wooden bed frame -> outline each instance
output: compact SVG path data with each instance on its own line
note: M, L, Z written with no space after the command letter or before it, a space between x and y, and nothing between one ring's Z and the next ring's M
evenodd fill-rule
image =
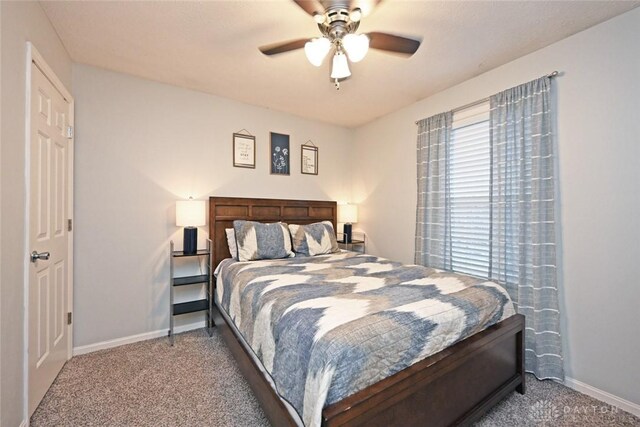
M352 395L323 409L322 426L426 426L469 425L514 390L524 394L525 389L524 366L524 316L517 314ZM336 202L316 201L211 197L209 216L210 237L214 247L214 268L225 258L230 257L224 228L230 228L235 219L304 224L328 220L336 226ZM215 301L213 320L236 360L241 371L249 383L270 422L275 426L296 426L295 422L278 396L244 347L234 328L230 327L220 312L219 303Z

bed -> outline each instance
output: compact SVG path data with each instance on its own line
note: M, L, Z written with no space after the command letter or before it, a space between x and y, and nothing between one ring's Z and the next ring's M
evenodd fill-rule
M335 426L342 425L438 425L468 424L474 421L514 389L524 394L524 365L523 340L524 318L520 315L502 316L498 322L455 343L421 360L370 384L333 399L318 409L316 418L311 421L291 404L297 394L291 389L287 400L281 397L286 394L277 376L271 376L262 362L263 350L255 351L241 330L238 311L232 308L221 283L217 285L213 319L270 421L274 425L300 425L302 417L311 425ZM314 201L210 197L210 235L214 243L214 268L230 256L225 233L225 228L231 228L234 220L239 219L266 222L281 221L294 224L307 224L329 220L336 227L336 202ZM342 266L361 263L380 265L388 262L360 258L353 254L338 254L326 259ZM274 264L264 263L281 276L279 272L313 261L290 259ZM419 266L402 266L407 275ZM242 270L241 266L225 261L232 266L227 270ZM350 384L352 379L344 377L345 384ZM345 370L341 375L347 376L351 373Z

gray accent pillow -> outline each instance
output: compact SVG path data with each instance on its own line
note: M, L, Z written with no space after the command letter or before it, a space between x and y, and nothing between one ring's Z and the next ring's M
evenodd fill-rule
M331 221L325 221L306 225L289 224L289 229L291 233L293 241L293 248L295 252L303 255L310 256L339 252L338 242L337 244L336 235Z
M265 259L276 259L294 257L295 255L292 250L290 233L286 223L273 223L267 224L253 221L235 220L233 224L235 233L237 249L238 261L249 261Z

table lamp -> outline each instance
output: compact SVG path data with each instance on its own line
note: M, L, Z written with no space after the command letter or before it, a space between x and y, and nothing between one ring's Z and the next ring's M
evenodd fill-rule
M197 253L197 227L206 225L205 212L205 201L196 201L191 198L187 201L176 201L176 225L185 227L184 229L183 252L189 255Z
M343 204L338 206L338 222L344 223L343 227L344 243L352 243L352 224L357 222L358 218L357 217L357 205L351 204Z

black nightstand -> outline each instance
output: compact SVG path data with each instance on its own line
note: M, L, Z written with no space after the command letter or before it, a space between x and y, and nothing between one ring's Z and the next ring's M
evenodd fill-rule
M206 324L210 337L212 333L212 312L213 292L211 268L212 262L212 243L210 239L207 239L207 248L203 250L199 250L194 254L186 254L182 251L175 251L173 241L170 242L170 328L168 334L171 346L174 342L174 316L193 312L206 311L207 320ZM178 277L174 277L174 259L184 257L196 257L199 263L202 256L206 258L206 271L202 274ZM206 298L194 300L178 303L174 303L174 290L176 287L193 285L202 285L206 285Z

